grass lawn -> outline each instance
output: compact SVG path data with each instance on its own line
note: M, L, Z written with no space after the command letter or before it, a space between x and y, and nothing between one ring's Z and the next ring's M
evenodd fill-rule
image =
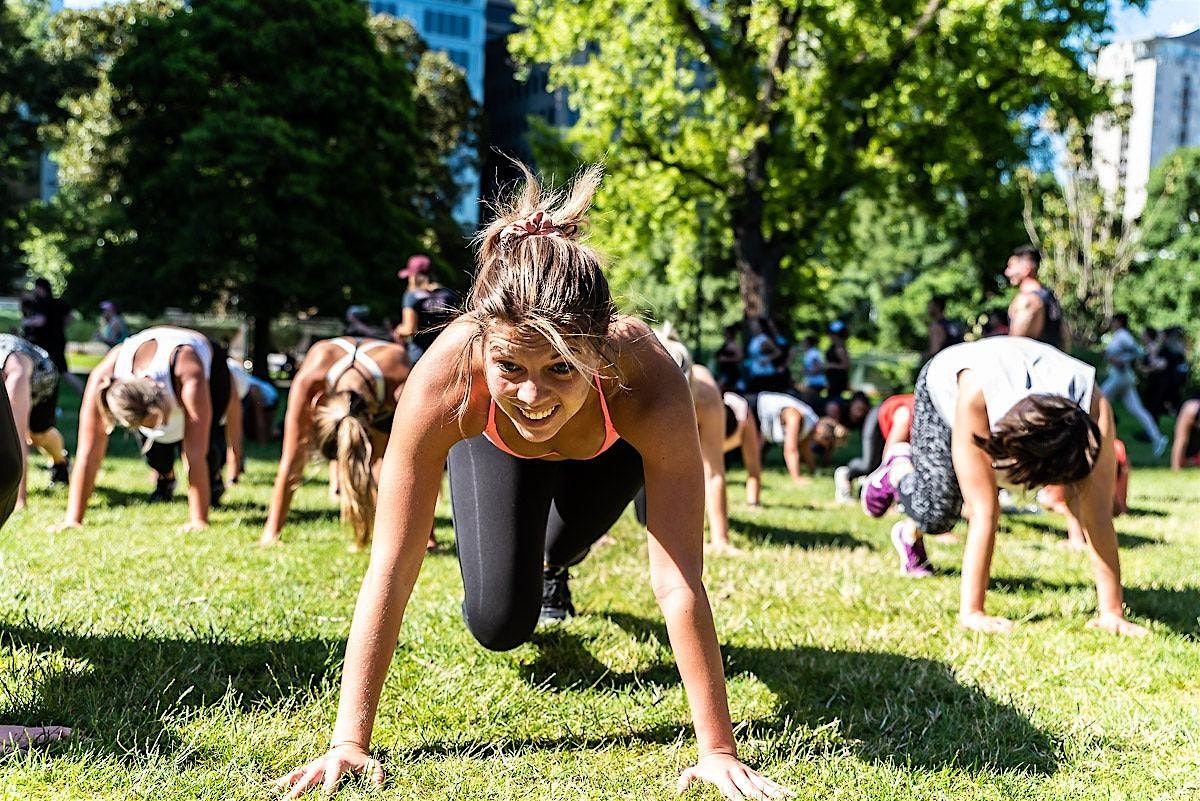
M776 469L767 478L762 511L745 508L737 483L731 493L735 540L745 554L711 560L707 567L743 757L807 799L1082 799L1179 801L1200 797L1200 494L1196 476L1139 468L1132 480L1132 514L1119 520L1129 609L1153 634L1137 642L1084 630L1095 600L1085 558L1060 548L1062 521L1048 514L1003 520L989 609L1021 621L1015 634L992 637L962 632L954 625L961 546L930 545L942 575L923 581L901 579L886 536L891 521L871 522L856 508L836 507L828 478L794 490ZM151 485L130 443L122 440L105 466L84 530L48 535L45 528L61 517L66 494L34 490L29 510L15 515L0 535L0 722L71 725L79 735L48 750L0 757L0 799L254 799L270 797L267 781L322 751L331 731L345 637L366 555L351 553L315 467L299 493L283 547L264 552L253 547L265 517L276 451L252 449L248 474L203 534L179 534L185 502L153 507L140 501ZM382 791L351 783L343 798L440 799L641 799L674 797L674 779L696 754L685 703L646 576L644 543L631 514L616 529L617 544L601 548L574 573L573 587L582 615L507 654L476 647L460 619L461 583L453 554L430 556L420 577L384 692L374 743L391 776ZM448 509L438 517L438 537L450 541ZM691 798L719 798L712 788L691 791ZM47 474L38 464L31 482L41 488Z

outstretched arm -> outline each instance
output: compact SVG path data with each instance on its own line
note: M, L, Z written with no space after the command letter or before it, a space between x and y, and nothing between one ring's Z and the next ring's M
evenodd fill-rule
M106 451L108 436L105 423L99 408L100 385L111 379L118 349L113 349L89 375L80 407L77 440L77 456L69 487L68 502L64 519L58 528L78 527L82 524L87 504L94 488L98 472Z
M209 383L198 355L190 348L180 348L175 367L176 375L180 383L179 399L184 417L183 455L188 475L188 499L189 515L188 530L199 530L207 527L211 501L211 482L208 462L211 428L215 423L209 388Z
M404 422L394 428L384 457L370 562L359 593L347 644L337 718L328 752L280 779L276 787L289 790L292 799L320 785L329 793L345 773L366 773L377 785L383 782L382 766L370 757L369 750L380 694L397 642L404 613L423 560L428 534L433 524L437 494L447 453L459 434L453 423L446 427L440 390L405 394L396 419Z
M1099 457L1091 473L1082 481L1066 488L1066 497L1069 513L1083 529L1087 539L1098 596L1098 616L1087 624L1092 627L1127 636L1144 636L1147 632L1145 628L1126 620L1124 610L1117 537L1113 523L1112 502L1117 469L1113 442L1115 426L1111 408L1106 399L1098 396L1094 402L1099 404L1099 422L1102 438Z
M967 539L963 557L959 618L960 625L970 629L992 632L1001 632L1011 630L1011 621L986 615L985 602L999 516L996 479L989 455L975 444L974 436L989 437L990 431L982 390L973 371L967 370L960 373L958 399L952 430L951 450L954 469L964 501L963 509L968 521Z
M747 472L746 490L747 494L747 504L754 506L761 504L762 444L757 424L752 414L747 416L742 425L742 436L741 449L744 465Z
M1183 468L1186 455L1186 449L1192 430L1196 423L1197 416L1200 412L1200 400L1189 400L1182 405L1176 420L1171 456L1171 469L1177 471Z
M265 527L259 545L271 545L280 539L294 493L302 477L312 422L312 402L320 388L321 378L315 378L303 368L289 389L287 409L284 424L282 450Z
M727 546L729 542L729 529L726 478L723 443L724 423L724 407L719 389L705 367L695 366L692 372L701 374L694 378L692 390L698 421L700 444L705 483L705 498L711 541L715 546Z

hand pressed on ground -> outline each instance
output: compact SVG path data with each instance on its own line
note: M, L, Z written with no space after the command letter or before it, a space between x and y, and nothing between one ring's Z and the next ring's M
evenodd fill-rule
M367 775L374 786L382 786L385 776L382 764L371 756L365 749L353 744L344 744L330 749L326 754L294 770L276 781L274 787L277 792L287 792L287 799L296 799L320 785L323 794L328 795L334 792L342 777L358 774Z
M725 798L734 801L745 799L773 799L791 797L794 792L748 767L733 756L725 754L710 754L699 759L697 764L683 771L678 781L677 792L682 795L694 781L704 781L716 786Z

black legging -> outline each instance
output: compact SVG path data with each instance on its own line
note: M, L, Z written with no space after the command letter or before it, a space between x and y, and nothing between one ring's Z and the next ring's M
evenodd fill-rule
M232 390L231 377L226 359L227 354L224 348L210 340L213 355L208 382L212 414L212 421L209 434L209 447L207 453L207 464L210 480L210 492L222 483L221 475L226 459L226 439L225 424L221 422L227 411ZM146 450L144 457L147 464L162 478L173 473L176 458L182 449L182 442L166 444L155 442ZM170 363L174 373L174 355Z
M642 486L644 478L641 456L623 439L595 459L555 461L519 458L505 453L480 436L457 443L449 453L449 477L456 545L464 584L463 617L471 633L483 646L496 651L511 649L527 641L537 625L542 601L542 572L544 564L567 567L583 560L591 546L609 530Z
M862 455L851 460L846 465L849 471L849 478L853 480L868 475L880 466L882 462L885 443L885 438L878 422L878 405L869 411L863 423L862 430Z
M15 507L24 467L22 456L23 445L20 441L13 413L4 383L0 379L0 528L7 520Z

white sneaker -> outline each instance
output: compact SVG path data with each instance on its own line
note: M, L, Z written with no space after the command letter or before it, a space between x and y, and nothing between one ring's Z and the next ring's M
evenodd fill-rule
M1164 435L1160 435L1159 439L1154 444L1153 453L1156 458L1160 458L1165 452L1170 442L1170 438Z
M834 471L835 493L835 499L837 503L844 504L852 504L855 502L852 485L849 475L849 468L846 466L841 466Z

